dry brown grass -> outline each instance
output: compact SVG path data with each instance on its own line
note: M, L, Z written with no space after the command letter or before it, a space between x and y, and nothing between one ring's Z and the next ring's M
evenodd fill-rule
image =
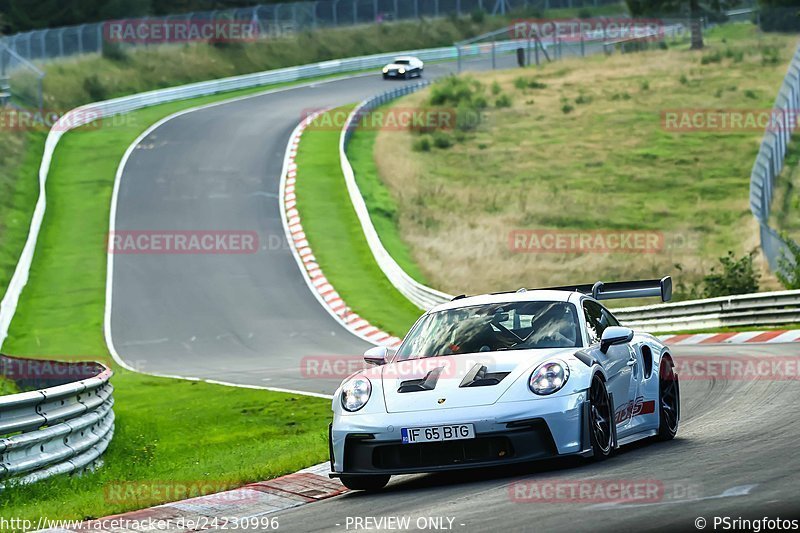
M770 108L796 43L793 37L745 38L729 45L710 39L711 49L700 54L680 49L562 61L541 68L487 73L475 76L485 85L491 103L495 100L488 89L496 80L513 101L512 108L488 110L485 123L464 142L444 151L412 152L413 133L383 130L376 139L375 156L380 175L399 205L399 229L426 278L435 286L453 293L473 293L527 287L672 274L685 287L695 286L728 249L740 255L758 246L757 229L748 208L749 175L762 134L758 133L668 133L661 126L660 110L684 108ZM602 254L516 253L509 248L509 231L521 229L640 230L663 233L667 247L657 254ZM741 61L728 57L702 66L701 55L729 48L744 51ZM547 88L518 90L513 81L522 75L546 82ZM778 46L782 63L765 64L758 45ZM406 107L424 105L428 91L410 96L395 105ZM764 270L763 288L777 288L777 282ZM575 109L565 114L561 108L566 100ZM575 103L582 94L590 103Z

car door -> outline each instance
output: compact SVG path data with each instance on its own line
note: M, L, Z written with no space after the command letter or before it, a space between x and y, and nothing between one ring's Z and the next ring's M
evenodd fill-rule
M627 397L627 402L624 406L619 402L617 406L618 428L618 435L635 432L634 428L636 419L635 415L640 411L642 406L640 396L641 387L643 378L644 366L641 352L634 346L629 343L616 348L627 348L628 352L628 360L626 364L631 370L628 396ZM619 322L608 310L602 307L602 321L605 327L612 326L620 326Z
M594 300L584 299L583 308L590 345L590 350L595 359L601 362L606 371L607 377L607 389L613 396L616 428L618 438L624 437L628 430L630 422L629 408L632 397L636 392L636 381L632 379L637 362L629 344L612 346L603 354L600 349L600 341L604 330L611 324L609 318L614 318L608 313L604 314L604 308Z

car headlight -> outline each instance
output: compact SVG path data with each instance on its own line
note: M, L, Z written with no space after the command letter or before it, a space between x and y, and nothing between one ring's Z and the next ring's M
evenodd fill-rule
M352 412L357 411L363 407L369 399L371 394L371 382L364 376L357 376L347 381L342 387L341 400L342 407L347 411Z
M388 67L384 67L383 69L383 73L388 73L389 70Z
M404 68L400 68L398 72L401 74L404 74L405 73L405 69Z
M563 361L549 361L538 366L530 376L529 385L530 390L536 394L541 395L547 395L555 393L565 385L569 377L569 367Z

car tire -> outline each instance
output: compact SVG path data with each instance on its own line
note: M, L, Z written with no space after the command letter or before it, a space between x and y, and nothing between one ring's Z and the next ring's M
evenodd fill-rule
M351 490L372 491L376 491L380 490L386 486L390 479L390 475L342 475L340 478L341 483L347 488Z
M662 359L659 372L659 426L657 439L665 441L673 439L677 432L679 424L679 415L680 395L678 377L674 370L673 362L667 357Z
M612 425L614 423L613 410L606 386L599 374L594 374L589 391L589 422L588 427L590 434L590 441L592 449L592 459L597 460L604 460L612 454L614 447L614 433Z

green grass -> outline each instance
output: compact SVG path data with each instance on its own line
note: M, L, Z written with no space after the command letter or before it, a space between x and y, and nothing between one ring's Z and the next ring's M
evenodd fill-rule
M223 488L283 474L326 459L326 426L329 419L329 401L270 392L156 378L119 370L114 379L118 431L105 456L104 467L79 479L60 477L28 487L0 492L1 516L68 518L97 517L166 501L165 496L144 501L107 501L103 495L109 484L119 480L181 483L207 481ZM3 351L24 357L110 361L103 334L106 262L105 243L114 176L124 151L148 125L181 109L243 94L265 90L261 88L156 106L129 114L126 121L112 119L99 128L84 128L65 134L56 150L48 181L48 206L30 276Z
M0 297L1 299L13 273L28 234L31 218L38 193L38 170L46 135L40 132L6 131L0 133L0 245Z
M15 394L21 392L21 391L15 382L0 375L0 396Z
M53 519L80 519L100 517L163 503L166 498L145 491L142 497L114 497L120 483L142 483L146 486L180 487L206 484L209 492L216 492L289 473L305 466L321 462L327 457L326 427L329 416L329 401L265 391L232 388L201 383L149 377L122 370L114 376L116 425L114 437L105 455L103 467L80 477L61 476L32 485L12 488L0 492L0 516L34 519L44 516ZM61 349L63 345L47 344L50 349ZM99 344L93 347L99 353L105 348Z
M339 162L338 143L340 132L327 126L316 127L312 124L304 131L296 160L298 166L296 187L297 203L304 229L315 256L327 278L350 308L376 326L394 335L402 337L422 312L394 288L377 265L365 240L359 221L350 201ZM337 111L351 111L352 105Z
M371 219L381 239L382 243L392 257L406 273L419 282L425 284L426 282L416 263L411 257L408 246L401 238L398 223L397 203L384 183L380 180L374 158L374 146L378 130L361 128L356 130L347 149L348 157L353 167L357 183L367 205Z

